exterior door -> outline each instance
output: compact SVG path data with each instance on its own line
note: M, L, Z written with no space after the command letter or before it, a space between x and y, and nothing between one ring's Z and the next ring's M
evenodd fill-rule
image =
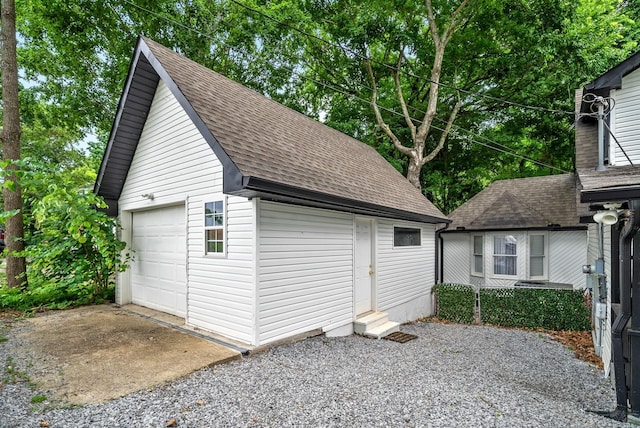
M132 248L134 252L134 259L131 264L132 303L158 310L181 317L185 317L186 307L186 265L185 210L184 205L179 205L146 211L134 212L132 219Z
M355 314L358 315L364 313L373 309L372 289L373 285L372 239L372 227L371 220L365 219L356 219L355 259L355 290L354 294L355 304Z

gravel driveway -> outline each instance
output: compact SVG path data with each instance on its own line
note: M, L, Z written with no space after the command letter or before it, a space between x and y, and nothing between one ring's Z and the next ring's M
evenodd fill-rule
M402 326L402 331L418 335L418 339L402 344L386 340L373 340L355 336L340 338L317 337L279 347L216 367L198 371L179 380L102 404L68 408L46 401L32 405L32 397L48 392L29 389L25 383L6 384L0 390L0 427L164 427L170 425L181 427L270 426L321 426L492 427L619 427L628 426L597 415L587 410L613 410L616 396L609 380L603 379L601 371L575 358L570 350L542 334L480 326L448 325L433 323L415 323ZM0 343L0 359L4 362L11 353L11 329L8 342Z

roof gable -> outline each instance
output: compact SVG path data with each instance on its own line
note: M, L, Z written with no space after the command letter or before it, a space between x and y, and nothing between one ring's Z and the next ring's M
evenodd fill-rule
M450 214L452 221L449 230L463 229L468 230L490 230L511 229L570 228L581 227L576 211L576 197L575 178L574 174L555 175L496 181L461 206Z
M176 97L224 166L224 193L330 208L345 211L425 222L447 221L446 217L379 154L371 147L288 108L216 73L148 39L140 38L135 53L96 185L96 192L111 201L117 200L127 173L153 94L132 92L132 86L146 83L155 90L158 79L162 79ZM141 113L131 119L129 113L135 105Z

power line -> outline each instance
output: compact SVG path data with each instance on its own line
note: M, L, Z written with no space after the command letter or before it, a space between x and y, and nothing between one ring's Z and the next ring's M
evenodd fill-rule
M293 30L309 38L316 40L333 47L349 53L363 60L372 62L394 71L398 71L395 67L364 55L352 49L332 42L304 31L295 26L279 20L259 10L244 4L237 0L229 0L233 3L245 9L258 14L280 25ZM496 97L456 87L456 86L440 82L436 82L429 78L415 74L409 71L400 70L400 73L444 87L470 95L484 98L511 106L557 114L570 115L574 115L576 112L553 109L537 106L533 106L506 100Z
M464 132L472 136L471 142L475 143L487 148L531 162L540 166L560 171L565 173L569 172L558 167L524 156L501 144L457 125L452 125L458 132ZM334 86L302 74L289 67L281 66L299 78L313 82L330 90L347 96L351 99L370 104L370 100L365 99L354 94L350 93L343 88ZM122 1L143 11L172 23L182 28L211 39L211 35L190 27L163 15L135 4L127 0ZM387 107L379 106L380 109L397 116L405 118L403 114ZM217 42L230 49L238 50L238 49L223 42ZM432 124L430 126L442 133L445 129ZM420 125L424 121L410 117L409 119ZM414 110L425 115L425 112L417 108L411 107ZM491 145L475 140L482 139L493 145ZM447 124L443 119L435 117L437 120ZM125 25L124 18L118 14L119 17Z

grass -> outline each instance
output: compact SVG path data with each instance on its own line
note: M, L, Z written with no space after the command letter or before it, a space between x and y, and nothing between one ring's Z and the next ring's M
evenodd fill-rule
M32 404L36 404L41 403L47 400L47 396L45 395L40 394L36 395L31 398L31 402Z

